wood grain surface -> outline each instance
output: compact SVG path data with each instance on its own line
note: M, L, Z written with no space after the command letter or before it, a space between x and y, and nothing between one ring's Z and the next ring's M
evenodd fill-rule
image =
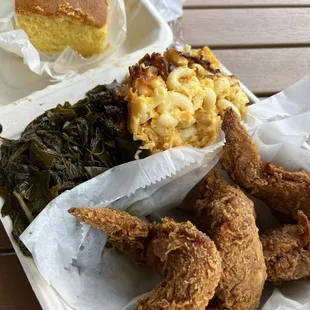
M184 35L186 42L196 47L210 45L222 63L256 94L265 97L273 94L287 87L310 72L310 0L187 0L183 19ZM18 260L15 255L4 255L13 251L11 244L1 224L0 225L0 310L37 310L41 309Z
M0 310L40 310L41 308L31 288L17 257L14 255L10 255L6 256L0 256Z
M266 9L262 8L255 9L247 8L241 8L239 9L203 9L185 10L183 19L184 33L186 40L190 45L197 46L201 46L206 44L214 48L224 47L229 48L229 47L260 46L275 46L310 45L310 8L270 8Z
M284 89L310 73L310 48L272 48L268 49L251 49L213 50L222 63L248 87L253 92L257 95L263 96L271 95Z
M310 6L310 0L186 0L184 8L199 7L234 7L243 6L252 7L259 6L263 7L276 6L288 6L292 7L301 6Z
M7 253L12 252L14 251L11 243L7 235L1 222L0 223L0 254L3 253ZM1 306L0 308L1 310Z

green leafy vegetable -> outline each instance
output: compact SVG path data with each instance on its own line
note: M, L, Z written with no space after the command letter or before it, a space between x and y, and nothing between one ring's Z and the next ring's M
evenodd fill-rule
M2 216L10 215L14 227L13 235L21 246L25 254L29 254L19 239L20 235L49 202L63 192L102 173L111 167L134 160L134 156L140 146L140 142L134 142L131 135L127 129L127 103L121 95L119 86L112 84L111 85L99 86L88 92L86 98L72 106L68 102L46 112L29 124L18 140L3 139L1 147L0 178L0 193L5 197L5 203L2 209ZM140 154L140 158L148 156L147 152Z

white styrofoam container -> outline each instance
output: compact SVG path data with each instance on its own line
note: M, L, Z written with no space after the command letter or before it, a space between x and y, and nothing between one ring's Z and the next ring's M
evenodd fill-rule
M0 109L0 122L3 127L3 132L1 135L8 138L14 138L19 136L24 129L33 119L51 108L55 107L58 103L62 103L70 98L70 102L74 104L78 100L84 97L87 91L99 84L110 83L115 79L121 81L128 71L128 66L132 65L136 61L132 56L125 60L117 64L110 64L103 70L91 70L84 74L74 78L49 87L42 91L34 93L28 97L6 106ZM1 219L2 223L11 241L22 266L37 297L43 309L58 310L67 310L71 309L60 297L56 291L50 286L45 281L37 269L33 260L24 256L21 252L17 244L11 235L12 227L11 220L7 217ZM260 100L244 86L242 85L243 90L247 94L252 104ZM164 45L155 50L162 52ZM1 206L4 199L0 199ZM139 55L141 58L144 54ZM230 71L224 70L228 73Z
M112 58L122 58L131 55L140 50L146 49L151 51L156 49L156 45L161 45L166 47L172 42L172 33L168 26L149 2L148 0L126 0L125 3L128 19L127 30L128 28L127 37L124 43ZM24 97L36 91L42 90L53 83L47 75L38 75L34 73L23 63L23 59L15 55L0 49L0 107ZM14 11L12 4L15 1L2 0L0 6L0 18L6 16L9 12Z
M38 80L38 76L34 77L30 77L29 72L23 71L23 77L14 84L12 80L7 82L15 75L3 76L5 70L0 68L0 105L5 103L6 105L0 108L0 122L3 127L3 131L0 136L11 138L16 138L32 120L44 112L69 99L71 103L75 103L80 99L84 98L86 92L97 85L111 82L115 79L121 81L125 76L128 71L128 67L133 64L147 53L154 52L162 52L172 43L172 36L170 28L161 18L147 0L126 0L126 5L131 15L136 13L139 18L133 18L133 25L128 25L129 31L128 39L122 51L119 52L120 59L114 61L107 64L102 68L93 69L57 84L51 85L42 79ZM4 227L13 245L15 251L34 291L43 309L58 310L67 310L71 309L60 297L56 291L50 286L45 281L37 269L33 260L24 256L21 252L17 244L11 235L12 225L10 218L1 218ZM35 92L29 96L7 105L9 98L13 98L11 92L17 90L18 95L14 94L14 96L19 96L28 94L33 90L42 89L40 88L50 85L43 90ZM244 91L247 94L252 104L260 100L243 85L241 85ZM3 56L0 51L0 61L2 65ZM6 88L4 94L2 93L4 84ZM230 74L229 70L225 69L225 73ZM11 61L8 55L7 61ZM0 203L2 205L3 199Z

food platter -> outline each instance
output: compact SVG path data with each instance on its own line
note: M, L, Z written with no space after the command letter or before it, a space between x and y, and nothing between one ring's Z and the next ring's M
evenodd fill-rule
M258 151L265 151L256 147L252 142L247 130L254 134L253 139L256 143L263 142L259 138L256 141L254 136L261 128L266 135L268 129L265 125L274 126L275 132L278 130L279 135L276 137L276 134L267 137L274 140L269 146L283 139L284 141L286 136L282 129L290 130L292 124L295 127L295 115L278 112L275 115L275 120L269 115L264 119L256 116L255 117L255 107L262 107L264 104L252 105L252 107L246 108L247 103L252 104L260 102L242 83L238 83L238 80L233 76L223 76L222 73L230 75L231 73L225 68L213 66L217 65L215 60L211 61L202 53L209 53L207 47L201 50L188 50L188 46L185 47L184 53L171 49L167 50L162 57L158 53L151 56L146 54L154 51L162 53L171 44L171 34L169 30L167 34L165 31L154 34L159 40L151 45L122 56L109 62L102 67L93 69L57 84L49 86L40 91L38 91L27 97L6 105L0 109L0 122L3 128L2 134L4 138L14 139L18 138L28 124L34 119L46 111L58 107L52 111L46 112L47 114L39 119L39 122L47 122L56 128L55 135L60 131L68 129L70 123L66 117L63 117L64 123L60 123L54 116L59 112L59 115L66 115L71 107L66 105L64 107L56 106L69 100L72 104L87 96L87 99L80 101L82 105L77 105L80 109L77 115L74 111L74 120L86 111L87 122L89 120L93 121L92 104L95 102L105 105L102 109L105 118L107 114L109 118L108 121L113 123L113 118L111 115L114 113L114 117L117 113L115 112L120 110L114 109L110 115L107 109L119 100L125 102L125 112L117 112L127 116L127 103L128 103L129 119L125 118L122 127L131 130L129 137L138 143L143 142L143 138L135 138L135 133L132 127L133 111L135 110L140 128L151 124L150 130L154 130L160 136L169 138L169 132L173 136L172 131L175 135L179 130L181 139L175 141L181 141L179 144L168 147L167 144L157 144L162 148L155 149L153 156L136 161L145 144L137 151L132 152L135 154L129 162L120 162L125 164L121 167L105 165L105 173L83 183L75 183L77 185L65 187L63 194L46 204L45 202L42 207L45 207L40 215L40 218L32 223L33 217L18 190L13 189L13 192L19 203L18 210L22 207L31 224L22 236L21 239L33 255L34 259L30 259L25 257L13 239L11 234L13 226L8 218L2 218L1 220L33 289L43 309L71 309L62 298L75 309L121 308L126 304L127 309L130 298L138 296L138 292L125 294L118 291L118 285L123 286L123 281L120 281L118 277L114 281L114 274L112 273L104 277L99 277L105 287L101 286L101 282L96 282L98 279L93 279L93 273L80 273L80 264L76 261L81 255L88 258L88 253L98 253L93 255L101 262L98 263L108 269L101 269L100 274L109 269L118 268L117 264L113 265L114 258L108 255L115 250L105 252L106 248L102 251L100 244L106 239L102 238L102 233L98 234L99 239L93 238L87 239L87 236L92 235L92 230L68 218L68 213L75 215L81 221L97 228L96 224L92 225L90 213L96 221L98 212L104 214L108 208L101 208L105 206L111 206L113 209L125 210L132 214L141 217L154 214L151 212L158 209L152 209L154 203L159 209L164 206L165 202L169 209L173 203L175 207L187 196L176 197L182 189L187 195L196 183L199 182L204 175L213 168L220 156L218 156L221 149L224 146L221 160L223 165L223 158L229 157L227 160L230 161L230 158L237 158L247 157L245 161L257 160L258 163L257 169L277 169L283 172L284 170L261 159ZM259 280L254 308L257 307L266 278L264 257L259 239L258 228L256 227L253 202L248 199L241 190L230 186L230 192L239 191L242 196L241 198L249 207L247 211L251 217L251 226L255 231L252 235L256 236L255 250L259 251L261 276L258 276ZM188 93L178 97L172 97L180 90L172 87L183 87L180 76L183 77L187 75L177 75L185 71L196 76L189 91L194 91L195 94L190 100L194 100L187 105L193 108L186 110L181 104L187 101L184 98ZM306 112L300 114L300 124L297 123L296 136L298 136L300 141L305 142L304 135L301 133L310 132L310 127L306 125L310 112L306 109ZM198 137L199 142L202 138L207 138L212 126L216 129L216 138L208 140L211 141L210 143L192 144L195 140L187 140L188 138L181 136L188 127L193 129L191 138ZM156 131L160 127L156 122L159 124L161 114L166 116L169 114L173 115L171 119L175 117L178 123L169 127L171 131ZM142 108L141 102L147 97L152 103L162 95L160 103L156 104L154 114L151 114L151 110L141 110L139 113L137 108L132 109L134 104ZM8 169L1 168L10 175L10 171L15 171L15 168L11 170L14 155L28 157L28 150L19 146L19 149L7 157L9 160L1 163L7 163ZM217 283L213 283L215 286L206 303L203 303L204 308L212 297L219 282L221 286L222 276L220 275L222 271L220 264L222 259L219 255L216 259L219 262L216 274ZM215 119L218 120L204 123L199 120L199 111L207 115L209 109L215 111ZM149 246L150 238L158 238L153 236L151 231L157 225L159 230L162 224L147 224L139 219L139 225L150 227L149 235L146 235L145 247ZM172 113L181 113L185 112L188 114L192 113L194 121L183 127L183 119L176 118L180 117ZM105 145L102 144L102 153L91 147L85 146L91 155L101 155L105 149ZM196 85L201 82L206 83L211 80L211 90L206 91L208 87L201 89ZM115 81L126 83L115 90L115 86L99 86L96 85L110 84ZM145 88L145 81L152 81L151 87L154 87L147 96L147 88ZM34 182L27 183L26 196L27 201L30 201L27 188L31 192ZM200 232L194 226L187 226L187 228L196 229L201 236L209 240L208 242L213 242L200 231ZM129 279L133 280L134 276L120 267L120 273L129 275ZM252 149L252 153L243 152L242 144L247 144L249 149ZM240 116L244 116L248 127L247 129L240 123ZM215 180L221 177L214 175L210 177L212 186L218 182ZM96 117L94 123L98 120L105 125L103 133L108 126L103 122L104 118ZM146 289L143 292L149 291L145 282L139 283L140 288ZM201 124L207 124L203 128L207 128L208 131L198 131L198 128ZM164 197L161 202L155 198L162 191ZM196 278L198 274L205 274L205 269L198 268L198 273L192 279ZM92 269L92 264L87 260L84 266L84 272L90 265ZM221 123L227 141L218 129ZM153 202L143 209L143 200ZM65 133L61 135L70 142L74 141ZM99 206L99 209L85 208L83 211L83 206ZM6 200L10 202L5 204L4 211L8 206L11 208L11 200ZM261 179L265 178L268 181L267 173L263 172ZM123 223L132 220L132 215L127 214L128 218ZM233 242L235 235L228 245L233 247L236 246ZM168 158L169 164L164 164L163 158ZM86 299L93 295L97 296L96 300L92 299ZM269 114L273 107L265 106L267 112L269 108ZM230 164L227 164L227 168L224 168L229 174ZM125 177L130 176L131 187ZM287 122L287 125L281 123L281 117ZM215 189L215 193L223 193L220 189ZM116 214L123 213L116 210L110 210ZM166 110L161 110L162 105L168 106ZM146 148L150 150L150 154L154 151L148 145ZM204 254L202 256L206 261L209 256ZM251 187L243 186L251 193ZM168 187L174 194L170 195L167 190ZM106 220L98 218L102 225ZM49 167L39 167L52 170L52 165ZM141 96L142 100L139 102L136 96ZM4 141L3 147L11 141ZM229 156L229 149L235 149ZM306 179L308 177L302 172L301 175ZM196 99L201 94L201 102ZM231 93L228 90L232 89L237 92ZM179 106L171 108L172 103ZM130 281L124 281L125 285L131 283ZM156 140L162 143L162 141L168 141L163 139ZM111 286L109 281L113 279L114 282ZM190 281L195 287L197 282ZM82 212L80 218L76 212ZM149 251L143 249L143 255ZM240 206L236 203L236 206L241 209L242 201ZM192 301L191 297L187 297L191 304ZM27 141L29 148L33 145ZM85 300L83 294L89 295ZM163 84L156 84L156 83L168 83L162 87ZM172 298L171 302L174 303L176 298ZM109 99L113 102L109 107ZM83 168L91 168L84 164ZM129 255L131 250L131 242L129 247ZM107 245L107 249L111 249L110 244ZM163 22L163 28L168 27ZM161 85L161 93L158 91L160 88L158 85ZM198 101L200 105L194 108ZM244 171L247 171L247 165L245 165ZM174 225L182 225L186 223L179 223ZM163 256L158 256L164 262ZM190 268L185 270L190 274ZM200 284L205 287L205 281ZM63 277L59 275L62 273L66 274ZM73 288L75 286L80 287L76 290ZM56 157L53 157L52 161L54 166L54 160ZM150 284L152 281L146 276ZM143 303L144 298L138 300ZM112 140L113 147L117 148ZM192 146L190 149L183 146ZM128 67L130 67L128 80ZM230 116L231 120L225 122ZM238 181L231 178L238 183L244 176ZM237 257L236 263L240 265ZM112 93L111 87L116 92ZM229 252L230 248L224 247ZM239 281L244 286L243 280ZM141 84L135 84L138 80ZM282 173L279 179L281 183ZM17 195L21 197L21 203ZM14 221L14 229L17 222ZM150 108L146 103L144 106ZM152 79L147 80L151 75ZM296 153L299 153L295 146ZM169 84L173 80L174 84ZM52 130L48 132L52 135ZM239 139L243 134L243 139ZM225 144L230 146L225 148ZM285 151L290 152L290 148ZM179 157L174 157L176 153ZM51 280L56 279L56 283ZM251 288L247 290L251 293ZM33 162L29 159L32 166ZM147 170L151 171L148 175ZM56 183L60 186L61 182ZM104 191L101 190L103 188L107 189ZM137 65L134 65L140 59ZM212 96L206 96L211 93ZM247 108L249 112L246 115ZM47 187L49 189L51 182ZM265 219L265 213L262 218ZM249 260L251 266L252 260ZM227 279L223 276L225 282ZM85 283L91 283L91 286ZM61 126L57 129L58 124ZM296 215L292 212L293 217ZM105 232L107 231L98 227ZM223 95L224 97L216 97ZM209 145L211 148L205 147ZM106 168L116 167L112 169ZM105 216L109 216L107 212ZM252 277L248 277L252 281ZM209 177L206 177L202 182ZM114 246L111 238L111 243ZM252 124L251 124L251 117L252 117ZM302 144L298 146L301 148ZM31 151L29 152L31 158ZM27 212L30 214L29 218ZM99 291L94 290L98 288ZM283 178L284 183L286 180ZM186 183L185 187L182 186ZM78 131L80 137L80 131Z
M107 64L104 68L91 70L81 75L74 78L55 85L52 85L25 98L1 108L0 113L0 118L3 129L2 136L10 138L17 137L24 129L26 125L36 117L48 109L52 108L68 99L73 103L84 97L86 92L90 89L99 84L110 83L115 79L121 81L124 77L128 69L127 68L149 51L154 50L161 52L170 44L171 37L161 39L162 44L155 44L149 49L144 49L135 53L116 63ZM22 254L17 244L13 239L11 234L12 226L10 219L6 217L1 220L32 287L43 309L71 309L62 300L54 289L48 285L40 274L33 260L26 257ZM258 99L244 86L242 86L243 90L254 104ZM230 73L226 68L224 73Z
M73 103L84 97L86 92L98 84L111 83L114 79L121 81L124 77L127 71L128 66L133 64L136 60L142 57L148 50L145 49L129 56L121 62L108 64L104 69L94 69L74 78L55 85L49 86L45 90L39 91L25 98L1 108L0 113L0 120L3 127L3 131L2 136L12 138L18 137L28 123L48 109L55 107L58 103L62 103L69 98L71 103ZM11 220L7 217L1 220L32 287L43 309L71 309L59 296L55 290L47 284L39 272L33 260L28 258L23 255L11 234L12 226ZM242 89L250 99L250 103L254 103L259 101L254 94L249 91L243 84ZM163 52L164 45L159 44L152 47L157 51ZM164 46L169 45L169 37ZM225 73L229 73L228 69L224 69Z
M125 7L133 17L139 14L140 18L132 18L128 25L128 36L124 44L115 56L115 60L99 68L93 69L68 80L55 84L49 81L48 77L35 75L23 64L20 58L0 50L0 62L5 65L0 67L0 87L1 91L0 106L0 121L4 129L1 135L13 138L19 134L31 120L46 110L55 106L66 98L70 97L73 103L84 97L86 91L101 83L109 83L116 79L123 79L128 66L134 63L146 54L155 51L163 52L172 42L172 32L167 24L147 0L128 0ZM48 285L40 274L33 260L24 256L11 234L12 224L9 218L0 218L29 281L43 309L53 309L64 310L71 309L60 297L54 289ZM13 9L4 5L0 9L3 16ZM141 40L142 34L145 39Z

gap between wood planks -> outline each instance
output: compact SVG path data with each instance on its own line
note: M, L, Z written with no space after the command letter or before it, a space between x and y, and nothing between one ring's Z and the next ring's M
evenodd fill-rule
M216 5L210 5L206 6L202 5L187 5L185 4L183 8L186 10L198 10L202 9L206 10L211 9L209 10L216 9L260 9L265 8L263 9L282 8L310 8L310 4L294 4L270 5L266 4L256 5L222 5L224 6Z
M307 48L289 48L249 49L229 49L212 49L219 60L251 90L258 96L264 97L272 95L288 87L310 73L310 47Z
M184 7L187 8L219 8L228 7L226 8L235 7L291 7L306 7L310 6L310 0L250 0L252 1L244 0L205 0L186 0Z
M242 9L231 8L226 10L218 9L185 10L182 20L184 37L188 43L194 46L207 44L213 47L239 47L252 46L257 47L264 46L271 46L282 47L293 46L297 47L310 45L309 30L310 32L310 7L308 8L303 8L283 9L279 8L267 9L260 8L255 10L250 8Z
M261 44L241 45L236 46L234 45L228 45L222 46L224 45L218 45L208 44L208 47L212 49L223 50L231 50L250 49L259 49L278 48L308 48L310 47L310 43L297 43L293 44ZM191 47L195 49L198 49L204 47L200 45L192 45Z
M8 253L0 253L0 257L7 256L16 256L16 253L14 252L10 252Z

